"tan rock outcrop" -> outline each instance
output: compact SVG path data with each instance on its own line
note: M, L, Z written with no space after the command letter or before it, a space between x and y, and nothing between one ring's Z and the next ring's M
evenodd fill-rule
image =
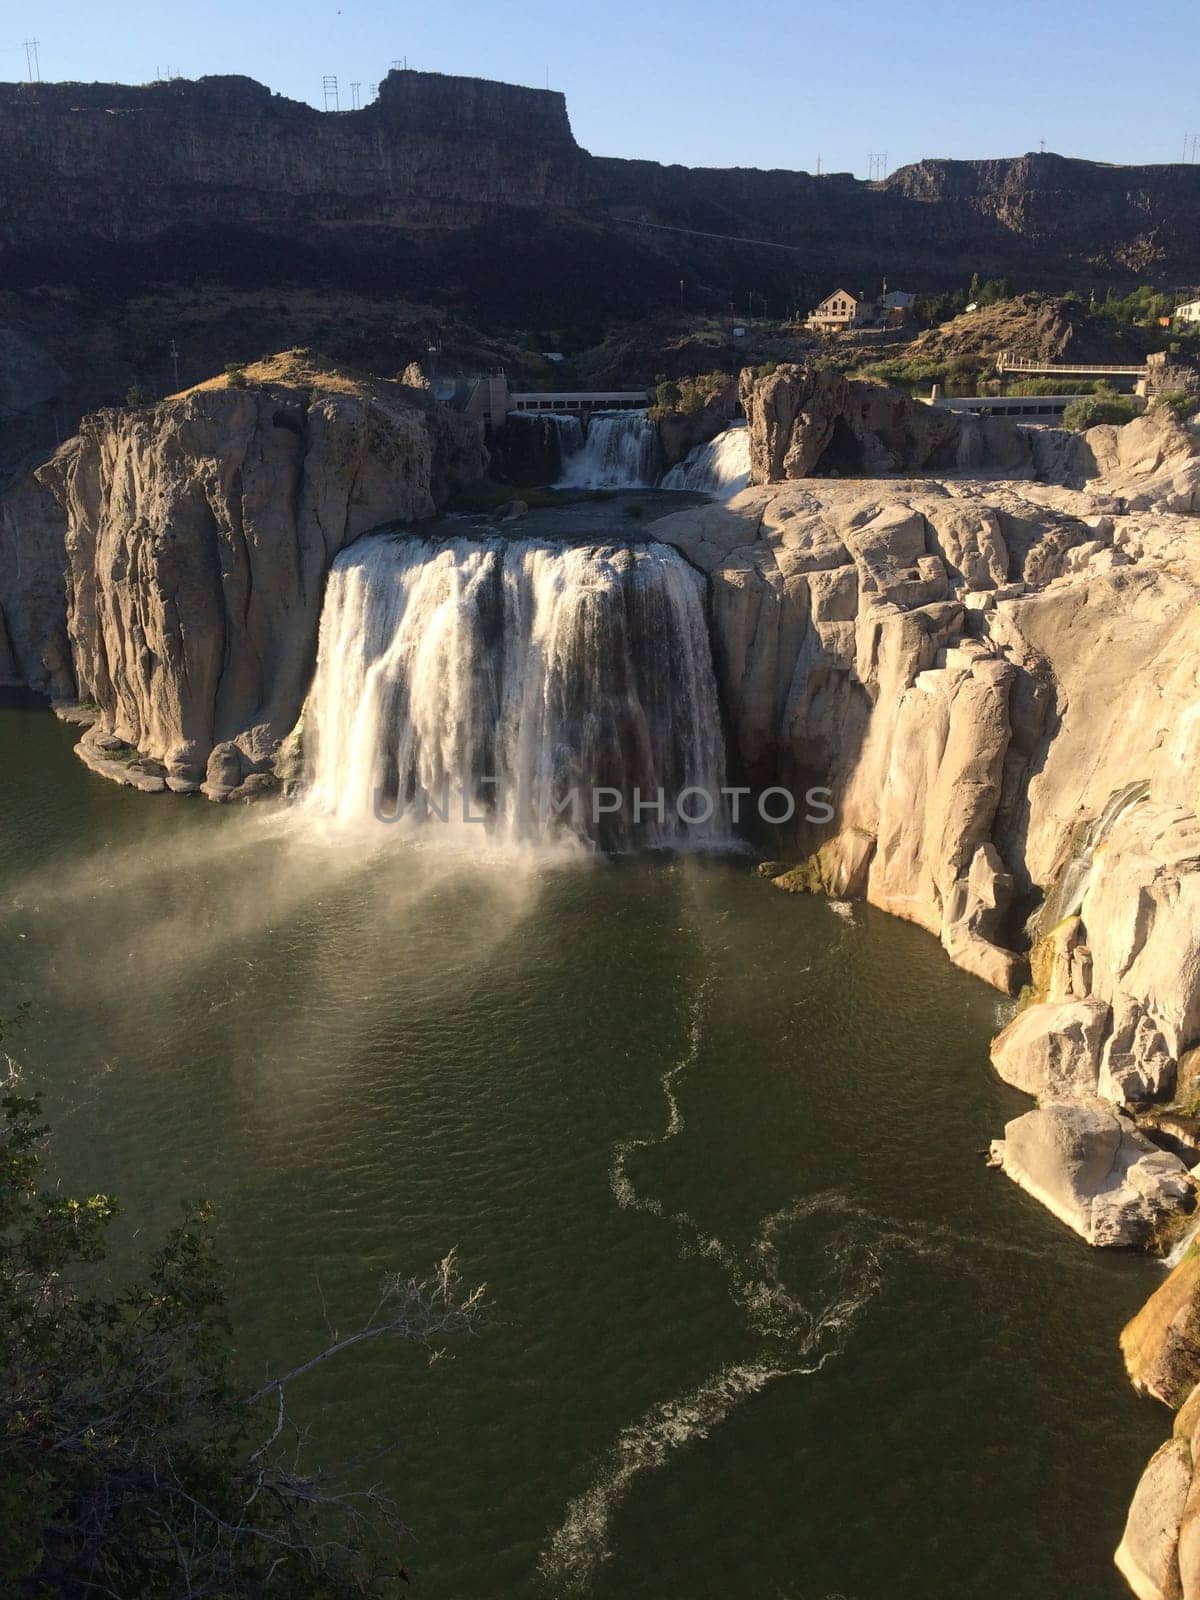
M77 439L37 474L67 513L67 615L79 693L100 707L99 730L158 765L169 787L226 797L269 768L279 743L295 724L311 676L325 576L336 552L361 534L392 521L411 521L434 511L434 486L451 475L476 476L483 467L482 444L473 428L395 385L356 386L316 373L325 391L252 381L249 387L209 386L153 407L99 414L86 420Z
M1073 1095L1095 1095L1098 1086L1100 1050L1110 1019L1110 1007L1097 999L1083 999L1036 1005L1021 1012L992 1042L991 1061L998 1075L1013 1086L1039 1097L1057 1098Z
M1194 1183L1180 1159L1152 1144L1127 1117L1097 1099L1050 1100L1006 1125L1003 1139L992 1142L990 1160L1092 1246L1148 1248L1164 1220L1195 1199Z
M1186 1441L1172 1438L1155 1453L1141 1478L1131 1506L1122 1540L1115 1557L1116 1565L1139 1600L1185 1600L1178 1563L1180 1530L1191 1481L1191 1451Z
M765 373L746 368L741 374L740 397L749 428L752 485L806 478L816 475L859 475L955 466L961 429L954 413L920 404L901 391L864 380L848 379L832 367L813 363L784 363Z
M1122 1330L1120 1342L1129 1378L1138 1392L1150 1394L1172 1408L1180 1407L1200 1382L1200 1248L1193 1243L1143 1307Z

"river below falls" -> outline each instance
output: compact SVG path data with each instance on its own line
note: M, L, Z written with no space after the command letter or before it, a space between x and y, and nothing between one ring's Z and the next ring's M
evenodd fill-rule
M0 714L0 1013L28 997L33 1015L13 1043L54 1124L53 1168L67 1186L115 1191L129 1219L118 1252L147 1249L187 1195L214 1201L247 1387L364 1314L385 1271L418 1274L454 1245L465 1279L490 1285L491 1315L433 1366L415 1349L375 1345L314 1373L300 1407L323 1460L387 1449L366 1471L402 1504L414 1596L755 1600L1105 1600L1126 1593L1110 1562L1138 1473L1166 1430L1165 1412L1132 1396L1116 1348L1118 1330L1162 1276L1153 1262L1089 1250L981 1160L989 1138L1029 1103L990 1076L986 1045L1007 1005L949 963L932 937L878 913L772 891L745 858L492 857L384 836L376 850L323 837L284 808L231 809L120 790L88 774L71 754L72 733L44 711L13 704Z

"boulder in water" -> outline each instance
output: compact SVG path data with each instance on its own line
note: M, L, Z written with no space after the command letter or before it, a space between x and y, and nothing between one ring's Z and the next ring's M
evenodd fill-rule
M1092 1245L1148 1247L1159 1224L1195 1198L1195 1184L1180 1159L1154 1146L1127 1117L1097 1098L1051 1101L1006 1124L1004 1139L992 1142L991 1159L1012 1179Z
M1000 1078L1027 1093L1054 1098L1078 1094L1095 1094L1098 1085L1101 1045L1109 1022L1110 1006L1094 998L1035 1005L1023 1011L992 1041L991 1062Z

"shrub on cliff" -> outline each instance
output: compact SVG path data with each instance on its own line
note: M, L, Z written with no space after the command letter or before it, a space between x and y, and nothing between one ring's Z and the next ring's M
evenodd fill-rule
M1139 414L1139 408L1133 400L1117 394L1110 389L1098 388L1092 396L1073 401L1063 412L1063 423L1065 427L1074 431L1081 431L1104 424L1120 425L1130 421Z
M735 381L729 373L709 372L676 380L664 379L657 383L655 403L648 409L651 420L660 421L670 414L694 415L729 392Z
M1163 393L1159 398L1181 421L1191 420L1200 408L1200 394L1180 390Z
M317 1362L380 1335L428 1341L470 1325L480 1309L479 1292L462 1295L449 1257L429 1282L386 1282L376 1312L364 1327L248 1395L239 1392L232 1369L229 1323L205 1207L189 1206L136 1282L114 1290L101 1273L117 1204L105 1193L77 1199L38 1186L44 1133L38 1099L21 1095L11 1061L0 1105L0 1589L8 1600L41 1600L74 1595L232 1600L278 1594L293 1600L340 1600L388 1592L398 1574L394 1550L402 1529L391 1505L373 1493L350 1496L333 1475L302 1468L286 1402L293 1384ZM366 1554L374 1534L384 1534L392 1552L385 1565Z

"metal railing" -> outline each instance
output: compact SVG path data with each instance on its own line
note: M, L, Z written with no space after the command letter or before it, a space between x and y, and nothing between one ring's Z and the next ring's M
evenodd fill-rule
M996 371L1001 372L1017 372L1033 375L1055 376L1059 374L1069 374L1101 376L1143 376L1146 371L1146 363L1130 365L1096 363L1068 364L1055 364L1032 358L1015 356L1003 351L996 359Z

